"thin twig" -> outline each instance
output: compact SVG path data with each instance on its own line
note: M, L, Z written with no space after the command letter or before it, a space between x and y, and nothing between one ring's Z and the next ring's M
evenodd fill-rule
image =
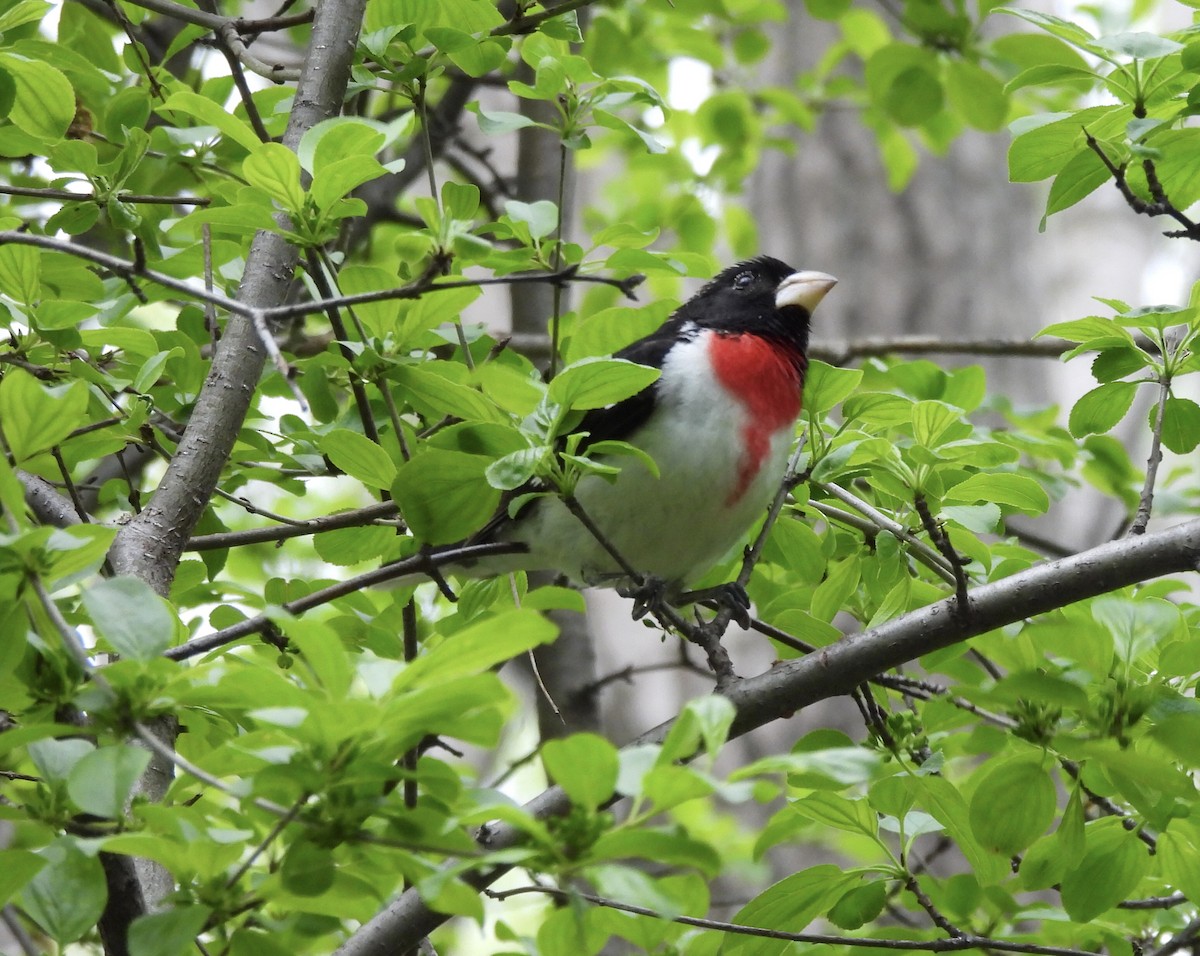
M474 279L460 279L434 283L441 270L431 270L411 283L383 290L262 308L238 301L227 296L197 288L187 282L124 259L70 241L13 230L0 231L0 247L8 244L27 245L59 252L96 264L123 278L138 277L197 301L209 302L226 312L250 318L278 368L282 360L273 339L266 330L267 323L319 313L330 307L342 307L384 301L415 299L436 291L462 288L533 283L595 283L613 286L636 302L634 291L646 278L638 273L622 279L597 275L581 274L577 265L568 266L558 272L534 272ZM286 375L287 365L283 362L280 372Z
M11 903L5 905L0 911L0 919L20 947L23 956L41 956L43 951L32 938L20 921L15 907Z
M501 891L483 890L489 898L500 901L514 896L533 893L545 894L564 901L579 899L603 907L689 926L731 934L804 943L851 947L867 947L889 950L939 952L958 952L976 949L991 949L1003 952L1034 954L1041 956L1096 956L1088 951L1015 942L971 935L928 941L856 937L821 934L796 933L688 916L667 917L648 908L576 891L569 891L547 886L533 885Z
M970 614L967 576L964 569L964 562L953 546L943 525L935 519L930 510L925 496L918 491L914 496L914 506L927 533L951 568L954 576L956 613L965 620Z
M0 195L8 195L68 202L92 202L102 205L107 199L99 197L94 193L77 193L65 190L46 188L3 185L0 189ZM211 199L199 197L155 195L138 194L118 191L113 198L121 202L132 204L194 206L206 206L211 203Z
M432 554L417 554L315 591L303 597L281 605L281 610L287 614L297 615L356 591L414 574L430 574L443 565L469 561L481 557L498 554L518 553L524 550L524 545L506 542L497 542L450 549ZM195 638L164 652L163 656L172 660L188 659L234 642L248 636L264 632L273 626L271 618L263 614L207 635Z
M1160 390L1154 425L1152 429L1150 450L1148 454L1145 479L1135 516L1127 532L1129 536L1144 534L1151 516L1158 468L1162 460L1162 452L1161 445L1166 401L1170 393L1170 377L1165 371L1159 379Z
M1162 909L1167 909L1182 905L1188 901L1186 896L1181 893L1176 893L1169 896L1153 897L1141 899L1124 900L1116 904L1117 908L1133 910Z
M945 558L914 535L905 527L851 492L832 482L812 482L812 486L835 498L864 515L880 530L885 531L908 545L915 554L920 553L925 559L923 563L950 584L956 584L954 573ZM817 503L811 503L816 510L821 510Z
M355 354L349 343L349 337L338 307L330 304L324 311L332 329L340 352L347 364L349 382L365 437L379 445L379 435L362 377L355 367ZM334 300L332 275L326 272L325 263L315 250L308 250L307 261L309 276L320 295L327 301Z
M929 897L921 888L914 874L906 872L905 885L936 926L952 938L963 938L966 934L949 921L938 909Z
M228 878L225 885L227 890L233 888L251 867L254 862L298 815L311 796L308 791L302 793L284 815L278 819L272 828L264 838L251 852L236 870Z
M1152 217L1167 215L1183 227L1179 230L1168 231L1165 235L1175 238L1187 238L1200 241L1200 225L1187 216L1167 198L1159 182L1152 160L1144 160L1143 169L1147 170L1147 182L1156 201L1148 202L1137 195L1129 184L1126 177L1127 163L1115 164L1088 130L1083 128L1087 145L1099 158L1112 177L1115 185L1130 208L1136 213Z
M405 662L413 662L419 655L418 626L415 601L411 596L402 611L402 628L403 654ZM418 798L418 789L416 777L417 766L420 756L420 749L418 745L409 749L402 758L402 764L406 773L403 784L403 797L405 806L411 810L417 806Z
M1146 954L1146 956L1165 956L1178 951L1191 944L1200 936L1200 918L1195 918L1169 940L1160 947Z
M799 480L797 470L808 436L802 436L797 445L788 464L781 484L769 506L766 518L754 542L744 551L741 569L736 581L743 588L747 586L771 531L778 519L790 493Z
M195 536L188 541L184 551L200 552L223 549L268 542L279 542L292 538L346 528L367 526L396 515L399 507L392 501L385 501L358 509L300 521L289 520L283 527L267 527Z

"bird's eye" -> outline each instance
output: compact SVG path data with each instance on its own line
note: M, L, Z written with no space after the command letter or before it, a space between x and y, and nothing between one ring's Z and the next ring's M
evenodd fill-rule
M744 289L750 286L753 281L754 275L750 272L742 272L735 277L733 281L733 285L735 289Z

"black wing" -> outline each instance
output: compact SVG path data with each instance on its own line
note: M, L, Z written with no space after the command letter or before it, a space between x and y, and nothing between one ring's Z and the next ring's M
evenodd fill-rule
M582 445L584 449L593 443L609 440L627 440L632 433L645 422L653 409L658 385L656 381L641 391L613 405L588 411L573 431L589 433ZM677 341L683 322L674 320L666 323L654 332L617 352L613 357L661 369L666 354Z

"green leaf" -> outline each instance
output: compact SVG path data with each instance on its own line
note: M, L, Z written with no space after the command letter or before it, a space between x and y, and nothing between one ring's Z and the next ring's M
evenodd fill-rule
M988 502L1009 506L1026 514L1042 514L1049 508L1049 498L1045 491L1034 479L1019 474L1002 472L991 474L975 474L945 492L945 500L965 503Z
M805 374L803 405L806 411L813 416L829 411L845 400L859 385L864 374L861 369L838 368L818 360L811 360Z
M557 628L552 622L532 610L512 610L478 622L453 635L416 659L401 672L393 686L393 691L397 693L423 687L436 687L457 678L479 674L537 646L552 642L557 634Z
M103 867L97 857L84 854L69 837L64 837L38 853L48 862L25 887L20 896L21 904L29 915L48 935L61 944L74 942L94 927L104 910L108 893Z
M1038 11L1020 8L998 7L995 12L1013 15L1037 26L1072 45L1091 50L1095 38L1079 25L1056 16Z
M939 511L940 516L947 520L952 521L977 534L989 534L994 533L998 530L1002 516L1001 508L991 502L981 505L953 506L945 506Z
M49 739L38 740L28 745L29 755L41 775L51 782L66 782L74 765L85 756L96 749L91 742L75 738Z
M459 541L480 528L492 517L500 503L500 492L489 484L485 471L492 461L483 456L433 448L417 454L400 468L392 488L393 495L399 504L405 519L415 535L429 544L445 544Z
M556 204L547 200L540 200L533 203L526 203L510 199L504 204L505 213L510 219L527 224L532 239L536 241L552 234L558 225L558 212Z
M197 939L212 912L208 907L200 905L187 905L173 907L165 910L140 916L129 927L128 956L183 956L196 951Z
M1110 594L1097 597L1089 604L1092 617L1112 635L1116 652L1121 660L1132 662L1152 648L1161 645L1183 627L1178 608L1170 602L1156 598L1146 597L1136 600Z
M470 421L505 421L504 417L488 399L475 389L452 380L430 369L414 365L401 365L389 370L389 377L395 380L404 390L406 399L425 414L448 415ZM444 363L427 363L440 366Z
M851 0L805 0L805 7L814 18L824 20L837 20L851 8Z
M389 488L396 479L397 469L387 452L379 445L357 432L339 428L331 431L320 439L319 446L321 450L337 468L354 478L373 488Z
M83 593L83 602L98 633L123 657L145 661L156 658L171 645L175 632L175 616L165 601L140 579L129 576L120 576L95 583Z
M1035 337L1056 336L1071 342L1092 344L1093 348L1100 347L1092 343L1100 343L1106 346L1137 348L1132 335L1112 319L1099 316L1090 316L1077 320L1053 324L1041 330Z
M897 73L892 79L891 85L882 101L883 108L894 121L902 126L918 126L930 120L943 109L943 87L936 73L922 65L908 68Z
M124 817L126 803L150 759L149 751L141 747L123 744L117 744L100 748L86 755L74 765L67 779L67 791L75 805L85 812L107 819L120 819Z
M549 446L543 445L516 451L503 456L487 466L485 474L490 485L503 491L514 490L522 486L534 476L542 462L550 455L553 449Z
M1010 179L1014 182L1034 182L1057 175L1086 145L1085 129L1101 142L1111 136L1123 134L1128 111L1125 107L1098 106L1074 112L1047 114L1034 118L1041 125L1023 127L1010 144L1008 158Z
M1024 70L1005 85L1005 92L1010 94L1018 90L1032 86L1051 85L1068 85L1074 88L1088 88L1099 79L1094 72L1083 67L1062 63L1047 63L1033 66Z
M1070 431L1076 438L1091 434L1108 432L1126 415L1130 408L1138 385L1132 382L1117 381L1103 384L1085 394L1071 409L1069 420Z
M866 63L866 82L872 101L897 123L903 126L918 125L930 119L942 109L943 93L937 60L930 50L902 43L892 43L875 52Z
M338 116L321 121L305 132L296 151L302 168L315 175L350 157L374 158L387 142L390 134L394 134L394 128L353 116Z
M337 529L313 536L313 549L321 559L331 564L344 567L354 565L380 557L395 543L396 537L395 529L384 526L367 526Z
M667 153L667 148L665 144L652 134L642 129L634 123L601 109L593 109L592 118L597 125L607 128L631 132L638 138L650 153L657 155Z
M828 914L830 921L841 929L850 930L858 929L879 916L887 902L888 884L886 880L873 880L861 886L855 887L844 894L833 907Z
M13 85L13 104L8 115L9 120L24 133L42 140L53 142L60 140L66 133L75 115L75 94L71 83L63 73L47 63L11 53L0 53L0 69L11 78Z
M1193 451L1200 442L1200 405L1190 399L1169 395L1166 400L1163 413L1162 440L1163 445L1176 454L1187 454ZM1157 418L1157 405L1150 410L1149 419L1152 429Z
M618 770L617 750L607 740L595 734L580 733L547 742L542 747L542 761L549 778L564 789L573 804L595 810L612 796L616 785Z
M568 408L582 410L606 407L638 393L651 385L659 378L661 371L621 359L585 358L565 368L550 382L548 394L550 400Z
M479 187L472 183L458 183L448 179L442 186L441 193L443 206L446 216L452 219L465 221L473 219L478 210L480 199L480 192Z
M1145 848L1134 833L1124 830L1119 820L1109 818L1086 825L1086 850L1080 864L1066 874L1061 883L1061 898L1064 909L1073 920L1080 923L1092 921L1132 894L1138 883L1150 868L1150 859Z
M652 860L657 865L693 868L711 877L720 872L721 858L713 847L674 829L670 831L645 829L639 826L635 829L610 830L593 843L591 857L596 860Z
M269 142L258 144L242 163L242 172L247 181L273 199L286 211L294 213L302 209L304 201L304 192L301 186L301 170L296 153L279 143Z
M477 114L478 122L481 132L490 135L499 135L512 132L518 129L541 125L529 117L519 113L487 110L476 104L471 104L469 108Z
M1108 181L1111 175L1108 170L1094 150L1087 148L1079 152L1063 166L1055 176L1048 195L1045 212L1046 217L1075 205Z
M831 565L826 578L818 587L813 596L809 612L820 621L831 622L836 614L843 609L859 585L861 565L859 559L853 556Z
M17 301L27 305L32 305L38 302L41 297L40 275L41 253L35 247L13 244L0 247L0 288Z
M314 897L322 895L333 886L336 876L336 869L332 853L328 847L317 845L302 836L289 847L280 867L281 882L289 892L302 897Z
M1120 379L1146 368L1151 360L1147 353L1139 349L1126 346L1117 346L1100 351L1092 363L1091 370L1093 376L1098 382L1105 383Z
M1049 828L1056 812L1056 791L1050 774L1038 758L1022 756L1013 759L990 762L980 774L970 804L970 821L973 834L984 848L1011 856L1021 853Z
M16 892L26 885L47 863L45 857L24 849L0 849L0 906L6 905Z
M1005 89L997 78L974 63L962 58L952 58L946 65L945 89L951 107L973 128L989 132L999 130L1007 117L1009 104Z
M829 864L822 864L791 875L769 887L739 911L732 921L738 924L795 933L802 932L809 923L829 910L832 905L858 877ZM730 955L750 953L760 956L767 954L781 954L793 948L795 944L780 940L770 941L742 935L732 935L725 938L722 952Z
M795 812L825 826L874 838L878 832L877 818L874 810L863 799L849 799L830 792L816 792L793 802L791 806Z
M913 406L913 421L914 437L919 444L928 448L936 448L947 429L961 420L962 416L961 410L942 402L932 401L922 401Z
M968 807L958 789L945 778L934 776L910 777L905 784L915 789L925 809L945 827L949 836L956 842L973 868L975 876L983 886L987 886L998 882L1006 876L1009 869L1008 861L1005 857L987 850L976 841L971 827Z
M329 210L335 202L363 184L386 174L387 170L372 156L352 155L323 167L314 174L310 190L310 195L318 210Z
M685 706L666 735L659 753L658 762L662 765L692 757L702 745L707 755L714 756L725 742L735 713L727 698L715 694L689 701Z
M51 4L38 0L21 0L0 14L0 33L10 31L27 23L38 22L46 15L51 8Z
M163 113L174 111L180 112L197 120L203 125L215 127L229 140L239 145L248 152L253 153L262 145L262 141L248 124L224 108L212 99L187 90L181 90L174 93L158 108L158 112Z
M85 417L88 395L86 382L78 380L66 386L46 387L23 369L9 368L0 382L0 416L8 446L17 464L28 460L58 444L70 434Z
M1163 877L1177 890L1181 892L1193 903L1200 899L1200 830L1193 821L1176 818L1171 821L1166 831L1159 834L1156 855L1163 872Z
M502 43L495 40L485 40L481 42L474 40L462 49L447 53L449 60L471 77L481 77L499 69L505 62L508 48ZM542 25L541 32L547 32L548 23L556 22L552 20Z
M1158 34L1143 32L1128 32L1098 38L1093 44L1097 47L1137 59L1150 59L1168 56L1183 49L1183 45Z

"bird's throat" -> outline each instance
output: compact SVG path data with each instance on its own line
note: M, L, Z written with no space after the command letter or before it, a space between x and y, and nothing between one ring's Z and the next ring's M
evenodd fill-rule
M732 505L740 499L759 471L770 450L772 437L782 429L791 429L800 413L804 373L806 360L802 352L781 343L750 334L732 334L712 333L708 340L709 359L716 377L721 386L742 405L748 415L741 435L744 446L738 473L738 481L727 502Z

